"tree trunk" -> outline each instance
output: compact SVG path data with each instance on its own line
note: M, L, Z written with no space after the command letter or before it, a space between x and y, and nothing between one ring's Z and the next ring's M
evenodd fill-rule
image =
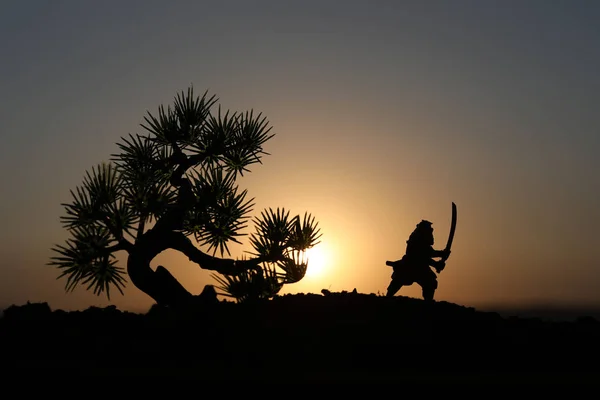
M168 270L159 265L154 272L150 265L152 260L159 254L168 249L178 250L186 255L190 261L194 262L204 269L213 270L223 274L235 274L250 268L257 268L261 260L257 259L238 261L213 257L197 249L189 239L182 233L158 229L152 229L144 234L135 244L129 253L127 264L127 270L132 283L139 289L154 299L160 305L178 306L188 304L192 301L193 297Z

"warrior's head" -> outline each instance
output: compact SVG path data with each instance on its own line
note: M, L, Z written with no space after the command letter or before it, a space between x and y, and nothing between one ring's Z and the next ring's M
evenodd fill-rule
M430 245L434 245L433 229L431 221L423 220L417 224L415 230L410 234L409 241L419 242L423 244Z

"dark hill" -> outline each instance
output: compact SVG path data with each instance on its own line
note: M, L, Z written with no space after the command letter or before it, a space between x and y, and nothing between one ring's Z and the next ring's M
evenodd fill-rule
M421 300L403 297L386 298L372 294L328 293L324 295L308 294L287 295L254 304L239 304L225 301L201 302L191 310L152 307L146 314L123 313L114 307L100 308L92 307L84 311L52 311L46 302L9 307L0 321L0 332L2 343L3 371L40 376L143 376L274 381L297 383L312 381L334 382L343 381L357 382L370 381L484 382L503 383L511 382L578 383L595 382L600 376L600 322L588 316L572 322L555 322L532 318L504 318L496 313L479 311L447 302L427 303Z

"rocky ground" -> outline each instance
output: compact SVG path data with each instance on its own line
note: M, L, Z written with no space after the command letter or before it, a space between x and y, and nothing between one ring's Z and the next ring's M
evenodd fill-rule
M50 309L45 302L8 307L0 321L0 335L4 374L72 377L125 376L192 378L198 380L224 380L299 383L310 382L328 382L525 383L566 383L583 384L600 382L600 322L585 315L573 322L552 322L534 318L503 317L498 314L445 302L427 303L419 299L401 297L387 298L372 294L348 293L328 293L322 294L300 294L280 296L257 304L240 304L224 301L200 302L193 309L179 310L155 307L145 314L124 313L113 307L71 312Z

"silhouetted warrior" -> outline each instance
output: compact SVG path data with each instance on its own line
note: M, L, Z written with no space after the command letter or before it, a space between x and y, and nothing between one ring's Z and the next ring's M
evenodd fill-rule
M416 282L421 286L423 298L429 301L433 300L434 294L438 286L437 277L430 267L435 268L438 273L444 269L445 265L445 261L448 257L451 251L439 250L434 250L433 246L434 242L432 223L423 219L411 234L407 242L406 253L400 260L394 261L386 261L386 265L393 267L392 281L388 287L386 296L390 297L395 295L399 291L402 286L409 286ZM441 258L438 262L433 258Z

